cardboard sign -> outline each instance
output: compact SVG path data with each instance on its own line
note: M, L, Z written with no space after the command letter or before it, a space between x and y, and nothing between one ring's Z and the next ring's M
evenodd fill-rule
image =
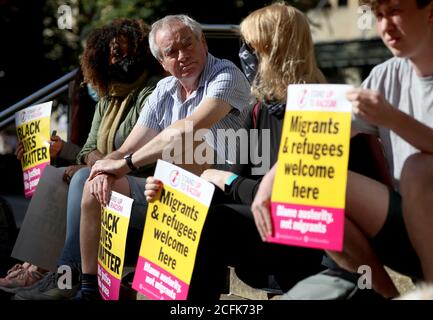
M116 192L112 191L108 206L102 209L101 218L101 229L98 253L98 265L97 274L99 291L104 300L118 300L119 296L121 279L123 269L126 243L127 234L132 205L133 199L130 198Z
M32 198L28 208L12 253L12 257L22 261L26 261L53 272L57 272L57 263L65 242L67 206L68 186L63 180L63 176L65 168L56 168L48 165L43 172L37 188Z
M22 110L15 114L16 129L19 141L23 144L24 152L21 161L23 171L24 183L24 192L26 198L30 198L34 192L44 169L46 165L50 164L50 154L49 150L50 134L50 119L52 102L46 102L46 103L35 105Z
M267 240L277 243L341 251L343 244L344 214L351 126L351 103L345 98L346 92L352 87L345 85L289 85L288 90L288 96L282 134L275 179L272 193L271 206L274 235Z
M151 299L166 300L186 300L200 237L215 187L210 183L174 165L158 160L154 176L163 182L163 188L149 204L141 246L133 284L133 288Z

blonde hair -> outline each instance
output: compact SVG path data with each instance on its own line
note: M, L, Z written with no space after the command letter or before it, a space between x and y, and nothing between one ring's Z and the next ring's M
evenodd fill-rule
M278 2L255 11L245 18L240 25L241 36L255 51L259 59L258 72L256 76L257 81L252 84L252 94L261 101L286 101L287 88L288 84L307 83L322 83L326 82L322 72L318 69L314 53L314 46L312 40L310 28L306 17L301 11L283 2Z

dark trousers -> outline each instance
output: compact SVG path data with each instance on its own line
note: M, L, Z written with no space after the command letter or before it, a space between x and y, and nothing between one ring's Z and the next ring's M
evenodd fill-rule
M211 206L203 229L197 253L196 261L190 285L188 300L218 300L227 279L228 266L234 267L239 278L251 286L258 288L266 288L276 290L286 291L299 281L322 270L321 260L323 255L323 251L305 248L268 243L262 242L255 225L250 207L245 205L231 205L226 204ZM274 283L269 283L271 278Z

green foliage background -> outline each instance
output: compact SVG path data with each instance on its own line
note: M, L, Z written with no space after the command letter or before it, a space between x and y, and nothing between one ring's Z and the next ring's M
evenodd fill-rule
M76 0L49 0L45 3L43 24L44 28L43 33L46 58L56 63L63 72L69 71L77 65L78 57L82 50L85 39L89 31L119 17L140 18L150 24L157 19L167 14L183 13L188 14L201 23L218 24L237 24L252 11L271 3L271 1L255 0L221 0L215 1L203 0L199 3L195 0ZM73 30L59 29L57 22L60 15L56 12L60 6L65 4L71 6L73 18ZM317 0L293 0L295 1L286 1L304 11L314 7L321 1Z

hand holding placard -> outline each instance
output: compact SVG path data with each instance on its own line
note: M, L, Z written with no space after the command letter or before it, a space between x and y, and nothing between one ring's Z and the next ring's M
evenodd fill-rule
M133 284L133 288L139 291L151 299L186 299L188 291L196 254L201 233L214 190L214 186L208 182L172 164L159 160L156 168L155 177L149 178L145 193L149 203L143 238ZM158 179L162 182L162 186L158 181Z
M344 94L352 87L343 85L290 85L288 89L288 96L280 149L272 195L272 212L274 235L267 239L273 242L310 247L334 250L342 250L344 218L345 194L346 190L351 121L351 105L347 100Z

